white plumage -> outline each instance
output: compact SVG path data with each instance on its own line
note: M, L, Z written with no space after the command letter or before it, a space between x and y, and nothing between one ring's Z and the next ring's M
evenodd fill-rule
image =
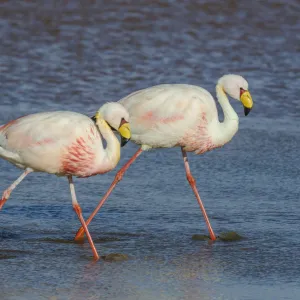
M186 151L193 151L197 154L201 154L205 152L221 146L230 141L237 131L239 118L230 104L226 94L237 100L241 101L245 110L245 115L248 114L253 104L251 96L248 90L248 83L242 76L229 74L220 78L216 86L217 97L224 114L224 122L219 122L216 104L211 94L203 88L191 85L177 84L168 84L160 85L148 88L132 93L119 101L129 112L132 132L132 141L142 146L129 161L121 169L117 174L115 179L109 189L87 221L89 223L104 203L115 186L122 178L124 173L135 159L145 150L153 148L158 148L181 147L183 157L188 180L194 192L203 214L212 240L216 239L205 210L196 187L194 179L191 174L187 158ZM82 227L76 235L75 239L81 238L83 234Z
M60 175L65 175L64 164L64 157L70 154L69 159L75 158L73 153L69 153L70 148L77 146L78 149L82 148L82 152L81 161L92 159L90 167L85 169L84 166L74 166L74 176L88 176L97 172L96 168L104 163L106 158L105 152L101 151L103 148L102 141L95 123L88 117L78 113L65 111L52 112L38 113L20 118L0 128L0 156L7 159L9 157L11 162L24 169L28 166L35 171L45 172ZM80 137L82 137L84 147L80 147ZM89 158L89 152L94 152L95 156Z
M177 84L172 85L168 84L164 84L145 89L134 93L120 100L119 103L125 105L130 114L130 121L134 130L132 133L132 140L138 144L143 145L149 148L172 147L177 146L187 130L195 126L198 119L194 117L196 111L201 114L201 111L206 111L206 118L208 122L212 121L217 114L215 103L211 95L205 90L196 86Z
M99 257L85 223L81 213L81 209L77 201L72 176L86 177L107 172L115 168L120 158L120 143L112 131L111 127L119 131L123 145L130 139L130 131L128 122L129 116L125 108L120 103L107 103L100 108L95 117L95 123L88 117L78 113L65 111L47 112L28 115L12 121L0 127L0 156L20 168L25 169L24 173L7 189L4 192L0 204L0 210L8 199L13 189L31 172L44 172L61 176L67 176L69 181L73 206L88 237L95 259ZM106 140L106 147L103 146L102 139Z

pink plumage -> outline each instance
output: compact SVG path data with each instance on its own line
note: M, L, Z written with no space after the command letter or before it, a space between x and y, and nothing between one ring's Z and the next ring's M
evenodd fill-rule
M35 171L39 171L61 175L69 175L85 177L99 173L103 173L101 168L96 167L103 160L104 154L102 151L103 147L101 138L95 123L88 117L78 113L63 111L55 112L40 113L26 116L10 122L0 128L0 146L7 151L11 151L14 155L13 162L24 168L29 167Z
M216 237L211 226L203 204L201 200L193 177L189 166L186 152L193 152L197 154L202 154L215 148L220 147L229 142L238 130L238 124L239 120L238 116L230 104L226 94L237 100L241 101L244 106L246 116L248 114L253 104L251 96L248 90L248 83L243 77L231 74L221 77L216 86L217 97L224 114L224 121L220 123L215 101L210 93L201 87L183 84L165 84L152 87L137 91L127 96L119 101L129 112L132 131L132 140L141 147L129 161L119 171L109 189L87 221L89 223L104 203L115 186L122 178L125 172L136 158L145 150L156 148L160 148L181 147L187 178L199 204L205 219L211 239L215 241ZM82 227L77 233L75 239L80 238L83 233Z
M7 189L4 192L0 201L0 208L1 210L14 188L31 172L44 172L68 177L72 199L73 207L86 233L94 255L95 259L99 258L98 254L81 213L81 209L77 201L72 176L82 177L86 177L107 172L113 169L117 164L120 158L120 143L110 128L112 127L120 132L124 145L130 137L130 131L128 121L129 118L128 113L123 106L117 103L108 103L100 108L95 117L95 122L88 117L78 113L65 111L49 112L39 113L30 115L11 121L0 127L0 156L20 168L25 170L21 176ZM106 142L106 147L103 146L102 137Z

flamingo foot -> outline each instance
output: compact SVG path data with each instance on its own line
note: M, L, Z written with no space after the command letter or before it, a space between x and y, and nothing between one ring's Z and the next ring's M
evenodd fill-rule
M76 242L82 242L80 241L84 240L84 230L82 226L77 232L74 239Z
M98 261L100 257L99 256L95 247L92 239L89 232L85 222L83 218L82 213L81 207L77 204L76 203L73 207L83 227L88 239L94 256L94 260L97 261Z

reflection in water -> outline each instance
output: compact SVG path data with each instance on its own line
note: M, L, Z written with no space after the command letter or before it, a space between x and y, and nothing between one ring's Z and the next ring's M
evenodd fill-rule
M234 231L246 238L232 243L221 241L211 244L206 241L192 240L193 234L207 234L204 221L185 177L181 156L177 148L147 152L132 166L90 227L100 255L123 253L129 256L129 261L95 263L91 260L88 243L74 244L72 240L79 225L70 204L66 178L54 178L38 173L26 178L27 184L19 185L0 214L0 275L1 299L110 299L131 300L168 299L299 299L299 258L300 234L296 224L300 222L299 181L299 98L295 87L299 86L299 5L297 1L226 1L155 1L149 3L119 0L115 1L52 0L48 1L2 1L0 5L0 20L1 46L0 67L1 85L0 124L22 115L48 110L72 110L91 115L105 102L119 99L135 90L162 83L188 83L202 86L215 95L215 85L218 78L226 73L242 74L249 82L255 102L253 113L246 119L239 104L232 102L240 117L240 130L231 142L223 148L201 156L190 155L192 171L216 233ZM88 216L113 179L116 170L103 176L76 181L78 198L82 206L84 215ZM19 176L20 171L6 161L0 160L0 192ZM121 166L137 149L132 143L122 150Z

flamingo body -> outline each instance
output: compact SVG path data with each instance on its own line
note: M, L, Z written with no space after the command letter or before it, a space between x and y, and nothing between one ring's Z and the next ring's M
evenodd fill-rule
M129 116L127 111L121 104L115 103L107 103L100 108L93 120L88 117L78 113L65 111L47 112L28 115L12 121L0 127L0 156L20 168L25 169L24 173L7 189L4 192L0 201L0 209L1 209L16 186L31 172L44 172L68 177L72 200L73 207L86 233L94 255L95 259L99 258L98 254L83 218L81 210L77 200L74 186L72 176L86 177L107 172L113 169L119 161L120 157L120 144L113 132L111 128L118 130L121 136L121 145L124 145L130 138L130 131L128 122ZM106 142L106 148L102 142L102 137Z
M145 149L150 148L167 148L181 146L187 151L194 151L199 154L219 146L214 139L213 133L218 127L218 114L215 102L211 94L201 87L182 84L164 84L145 89L131 94L119 101L129 111L132 133L132 140L136 143L142 145Z
M35 171L59 175L72 175L80 177L86 177L107 172L111 169L106 163L104 159L103 146L100 134L94 122L88 117L78 113L65 111L58 111L56 112L48 112L29 115L10 122L0 128L0 156L8 160L17 166L24 169L28 167Z

